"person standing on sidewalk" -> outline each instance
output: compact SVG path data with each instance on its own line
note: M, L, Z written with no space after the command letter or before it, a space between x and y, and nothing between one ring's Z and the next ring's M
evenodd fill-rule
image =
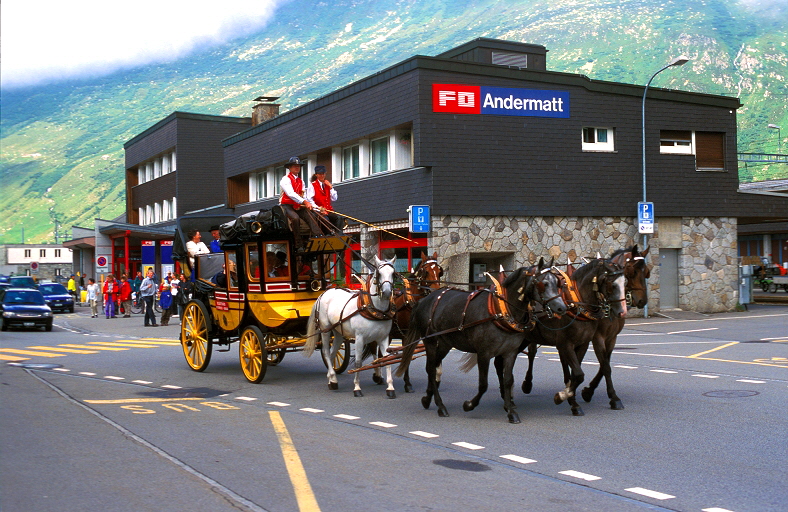
M154 308L154 302L157 289L156 280L155 282L153 270L152 269L147 272L147 276L142 282L140 286L140 294L145 305L145 311L144 326L157 326Z
M89 278L89 283L87 287L87 299L89 303L91 310L91 318L97 318L98 312L98 304L101 291L100 287L93 278Z
M170 284L164 281L162 285L162 290L160 295L159 304L162 310L162 314L160 324L163 326L168 326L169 320L171 316L172 312L171 308L173 301Z
M131 285L128 280L126 274L122 274L121 279L119 298L124 318L131 318L132 293L132 289Z
M105 314L107 319L116 318L116 310L119 291L118 283L117 283L113 274L109 274L103 288L104 308Z

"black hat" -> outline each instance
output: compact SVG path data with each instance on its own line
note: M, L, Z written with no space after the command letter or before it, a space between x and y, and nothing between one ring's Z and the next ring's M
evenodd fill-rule
M317 174L324 174L326 173L326 169L325 166L321 165L317 165L314 170L314 173Z
M300 159L296 156L292 156L289 160L285 165L285 167L289 167L292 165L297 165L301 166L302 165Z
M218 225L214 225L210 227L209 231L220 230L220 226Z

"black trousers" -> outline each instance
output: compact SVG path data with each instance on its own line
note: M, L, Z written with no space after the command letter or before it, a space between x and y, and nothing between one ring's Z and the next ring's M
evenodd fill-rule
M154 308L154 294L149 296L143 296L142 298L145 303L145 313L144 324L145 326L152 325L156 325L156 318Z
M292 205L286 204L281 204L282 209L291 222L294 233L298 236L300 232L301 220L305 221L309 227L310 231L313 235L319 235L323 233L316 221L314 213L304 207L300 207L298 210L294 209Z

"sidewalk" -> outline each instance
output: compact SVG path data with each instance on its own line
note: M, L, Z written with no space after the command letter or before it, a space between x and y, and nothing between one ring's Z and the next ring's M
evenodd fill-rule
M87 333L98 333L114 335L121 337L142 338L165 338L178 340L180 335L180 317L171 317L168 326L160 326L161 313L156 314L156 321L159 327L144 327L144 314L132 314L130 318L124 318L120 315L113 319L107 319L101 312L98 318L91 318L90 307L77 305L74 314L55 314L54 319L55 325Z

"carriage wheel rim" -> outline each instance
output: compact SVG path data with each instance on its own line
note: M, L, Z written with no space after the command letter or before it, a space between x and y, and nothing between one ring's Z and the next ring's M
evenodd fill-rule
M199 368L203 365L206 358L208 341L206 336L207 330L202 314L198 306L191 304L187 309L184 315L184 320L186 324L183 330L184 334L183 339L183 348L188 364L193 368Z
M255 331L248 329L243 332L240 342L240 357L242 369L247 378L252 381L258 378L262 370L262 360L263 354L261 342Z

